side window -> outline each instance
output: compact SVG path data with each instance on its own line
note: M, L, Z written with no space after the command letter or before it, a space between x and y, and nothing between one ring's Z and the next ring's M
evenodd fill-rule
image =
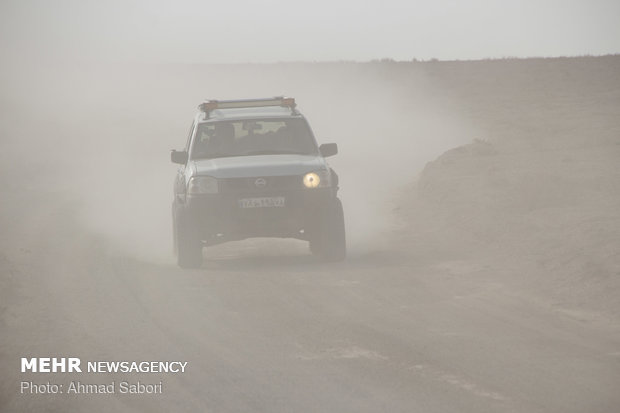
M195 120L191 125L185 148L186 151L189 151L189 149L193 132L195 128Z

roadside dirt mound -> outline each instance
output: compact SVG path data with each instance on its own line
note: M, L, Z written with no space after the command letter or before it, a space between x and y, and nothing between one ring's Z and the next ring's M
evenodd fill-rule
M616 317L620 312L620 175L618 167L620 156L620 79L611 68L618 67L619 58L519 62L509 68L523 67L522 73L510 80L515 83L502 91L490 88L494 80L507 78L507 66L488 64L484 67L489 78L469 78L470 82L459 89L462 106L481 120L478 126L497 133L490 141L477 140L470 144L450 150L426 165L417 182L410 187L400 211L404 224L403 236L419 248L420 259L479 261L493 276L513 282L552 299L555 304L599 312ZM464 93L477 88L483 96ZM450 80L456 74L444 72L442 76Z

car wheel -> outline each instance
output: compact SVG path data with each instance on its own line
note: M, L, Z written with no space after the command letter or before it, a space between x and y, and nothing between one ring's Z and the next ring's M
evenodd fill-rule
M310 252L314 255L320 255L321 253L321 248L320 240L316 238L312 238L309 242L309 246Z
M346 256L346 235L343 210L341 201L337 198L335 198L325 215L322 221L320 230L316 238L312 238L309 243L310 249L313 254L317 255L325 261L332 262L343 261Z
M202 242L196 233L195 229L184 214L177 212L173 225L174 235L174 242L177 258L177 264L182 268L199 268L202 263L202 251L203 247Z

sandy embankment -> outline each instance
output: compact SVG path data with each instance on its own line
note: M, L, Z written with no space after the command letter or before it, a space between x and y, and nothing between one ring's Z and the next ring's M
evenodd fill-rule
M437 75L452 86L463 107L484 125L489 138L450 150L425 167L417 183L405 197L401 209L408 239L414 241L424 257L450 262L462 272L483 271L499 281L512 283L548 300L559 309L573 313L578 318L618 319L620 312L620 114L620 57L458 63L448 64Z

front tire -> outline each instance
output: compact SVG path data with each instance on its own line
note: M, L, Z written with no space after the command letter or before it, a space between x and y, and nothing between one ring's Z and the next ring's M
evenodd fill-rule
M327 262L336 262L343 261L346 257L346 235L343 209L341 201L336 197L329 207L320 223L319 230L317 236L310 240L309 246L312 253L318 256L323 260Z
M190 269L200 268L202 264L202 253L203 245L198 235L195 227L191 224L191 220L182 211L177 211L173 220L174 243L177 259L177 263L181 268Z

